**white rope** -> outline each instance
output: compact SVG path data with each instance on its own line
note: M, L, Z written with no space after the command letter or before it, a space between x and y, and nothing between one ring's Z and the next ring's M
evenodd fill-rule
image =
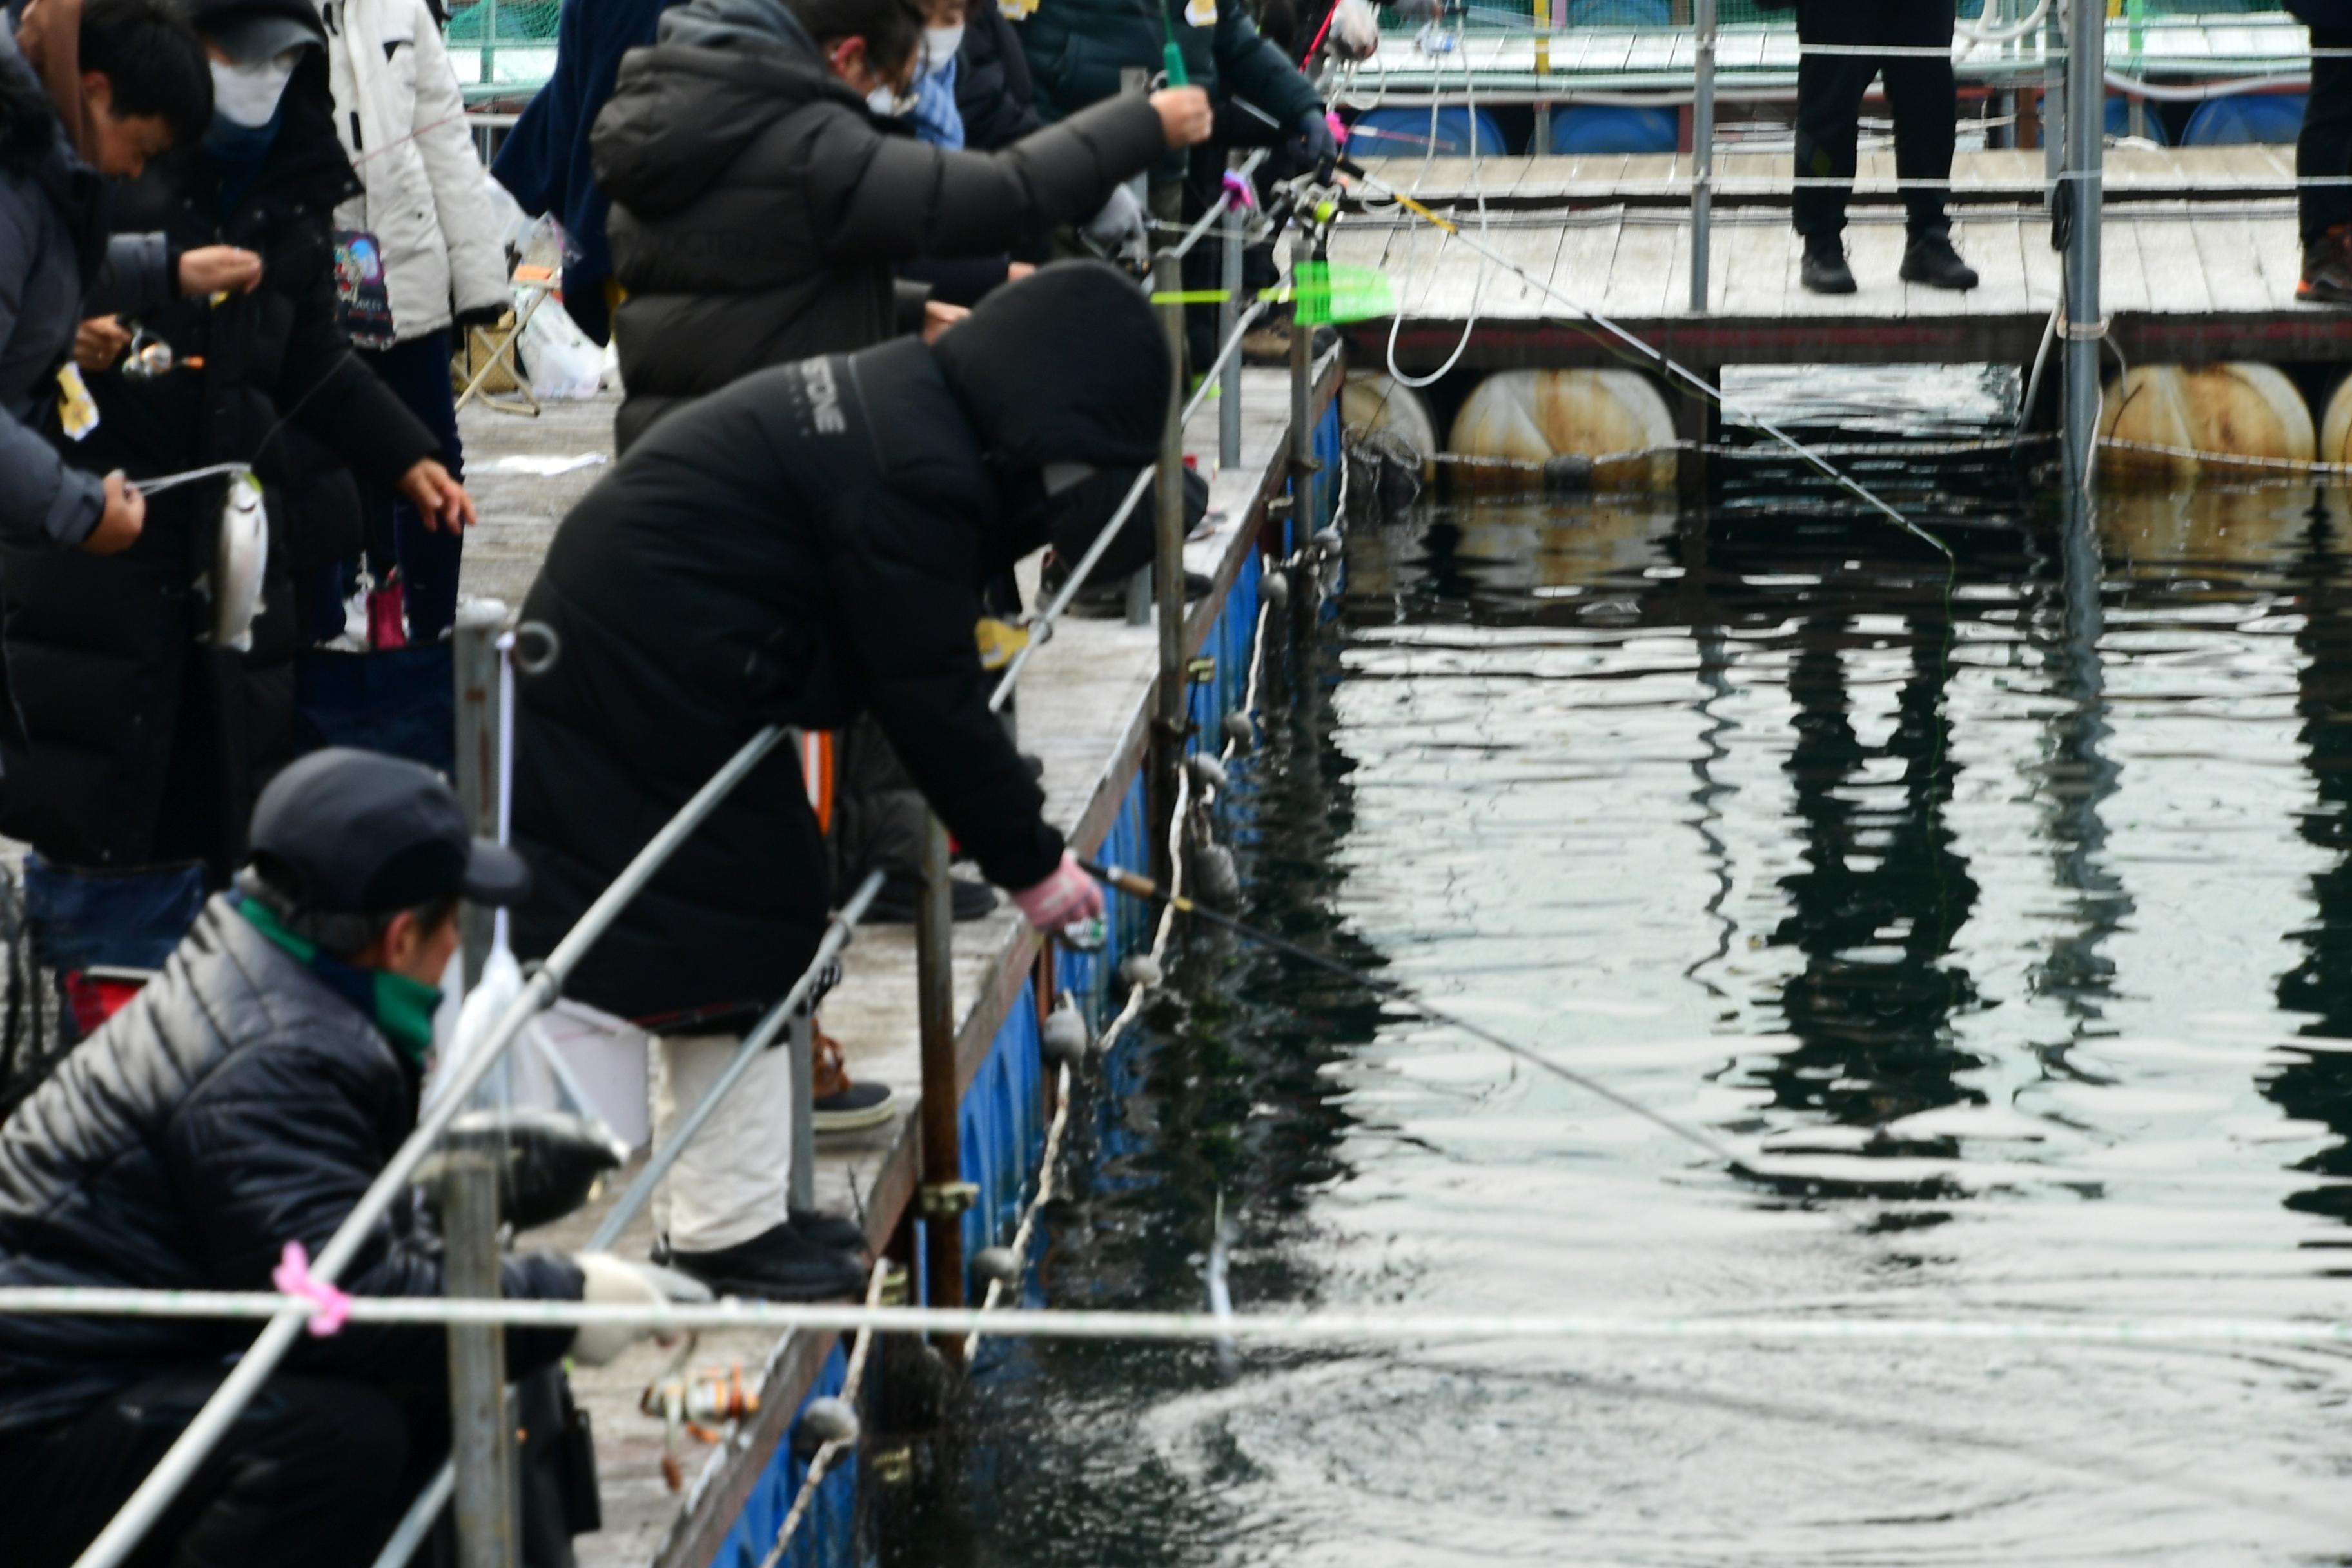
M853 1440L835 1438L825 1441L814 1456L793 1502L760 1568L777 1568L814 1501L815 1494L840 1452L855 1446ZM873 1333L870 1328L858 1330L845 1370L843 1386L846 1396L856 1409ZM877 1307L889 1269L887 1261L877 1261L872 1270L865 1304L869 1310Z
M1267 1310L1221 1317L1208 1313L1049 1310L987 1314L971 1308L870 1307L849 1303L793 1304L729 1299L713 1304L614 1304L473 1298L363 1297L350 1299L350 1324L499 1325L551 1328L604 1325L665 1331L761 1329L935 1335L982 1331L992 1336L1102 1342L1211 1342L1222 1338L1285 1344L1391 1343L1485 1340L1861 1344L2039 1344L2119 1348L2225 1346L2352 1347L2352 1321L2321 1319L2032 1317L1967 1319L1868 1315L1811 1317L1750 1315L1643 1317L1626 1314L1402 1311L1360 1309ZM320 1311L310 1300L262 1292L147 1291L103 1289L0 1287L0 1312L247 1320Z
M1475 334L1488 263L1481 255L1474 279L1470 306L1460 338L1454 351L1434 372L1417 379L1405 373L1396 360L1398 338L1406 312L1401 310L1393 314L1387 346L1387 364L1390 375L1402 385L1422 390L1437 383L1453 371L1466 352ZM1482 175L1484 158L1479 150L1479 122L1474 83L1465 56L1463 61L1465 71L1465 103L1470 130L1472 189L1481 232L1485 233L1487 218ZM1432 100L1430 145L1433 156L1437 143L1439 108ZM1440 250L1454 237L1451 231L1441 231ZM1433 265L1431 284L1433 288L1438 270Z

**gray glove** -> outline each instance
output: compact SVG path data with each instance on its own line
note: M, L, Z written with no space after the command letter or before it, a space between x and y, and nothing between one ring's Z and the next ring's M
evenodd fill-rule
M1101 208L1081 226L1085 237L1105 250L1114 253L1129 249L1148 250L1149 237L1142 207L1129 185L1122 184L1114 188Z
M675 1270L625 1261L606 1253L584 1253L572 1258L583 1275L583 1301L596 1305L650 1305L670 1301L708 1302L714 1299L706 1286ZM612 1361L636 1341L655 1331L650 1324L597 1324L579 1327L570 1350L572 1360L585 1366L601 1366Z

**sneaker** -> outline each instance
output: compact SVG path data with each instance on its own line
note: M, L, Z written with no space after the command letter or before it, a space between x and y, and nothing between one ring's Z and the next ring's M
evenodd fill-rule
M1962 291L1975 289L1979 282L1979 273L1965 263L1954 248L1948 233L1933 232L1912 236L1900 268L1900 277L1906 283L1916 283L1937 289Z
M2336 226L2304 244L2302 277L2297 289L2297 299L2306 302L2335 304L2352 303L2352 226Z
M789 1224L781 1224L741 1244L709 1252L686 1252L657 1245L653 1261L689 1275L719 1294L801 1302L859 1298L866 1286L866 1270L856 1258L810 1238Z
M1806 239L1801 270L1801 280L1803 288L1811 292L1831 295L1855 294L1858 286L1846 260L1842 241L1832 237L1826 240Z
M902 924L914 923L922 889L921 879L918 873L894 870L887 873L881 889L868 908L866 919L868 923ZM950 878L952 919L960 923L982 918L997 909L998 897L987 885L960 878Z
M841 1045L819 1026L813 1027L813 1126L818 1133L856 1131L889 1122L895 1112L892 1092L886 1085L854 1083L846 1072Z

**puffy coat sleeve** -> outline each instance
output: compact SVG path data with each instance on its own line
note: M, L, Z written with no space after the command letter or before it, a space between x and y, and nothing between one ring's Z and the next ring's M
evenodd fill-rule
M923 256L964 257L1003 251L1098 209L1114 186L1151 165L1167 150L1159 115L1139 94L1105 101L992 153L941 150L902 136L886 136L861 114L828 108L806 153L812 229L828 260L837 264L906 260Z
M96 476L68 467L49 443L23 421L16 408L0 404L0 538L18 544L79 544L93 529L104 505L102 483ZM0 344L9 342L21 326L25 285L38 253L37 217L26 198L43 200L27 184L0 188ZM34 399L54 395L54 385L46 376L33 389Z
M961 585L974 575L969 543L961 552L940 549L945 531L926 519L911 518L906 504L885 500L866 549L836 551L830 566L870 710L928 801L992 881L1013 890L1032 886L1055 869L1065 845L1060 834L1043 820L1044 797L999 719L989 711L973 627L983 611L976 592Z
M297 1241L315 1258L394 1152L406 1129L396 1109L406 1091L388 1054L378 1067L349 1050L294 1037L252 1043L237 1050L194 1092L166 1125L164 1161L197 1234L191 1240L210 1281L232 1290L266 1290L286 1242ZM432 1328L349 1328L330 1338L303 1340L294 1360L301 1366L379 1379L439 1375L446 1339ZM421 1226L398 1226L381 1219L340 1284L353 1295L394 1297L443 1295L445 1276L439 1246ZM503 1293L515 1298L577 1300L583 1288L577 1270L558 1258L528 1256L506 1260ZM570 1331L509 1330L509 1347L520 1368L546 1364L569 1346Z
M1321 111L1322 104L1312 85L1275 45L1263 36L1238 0L1219 0L1220 13L1212 39L1222 97L1244 99L1287 129L1307 113Z
M168 304L178 295L167 236L158 233L118 234L109 237L107 252L97 279L85 294L81 307L86 317L109 314L141 315Z
M316 437L366 482L389 489L419 459L441 456L441 443L353 352L336 320L331 276L323 270L314 286L295 299L296 317L273 397L278 408L292 411L288 417Z
M465 121L463 100L440 32L423 0L411 0L416 14L414 42L415 83L412 131L428 176L448 260L454 309L458 316L504 310L509 304L506 259L484 184L485 172Z

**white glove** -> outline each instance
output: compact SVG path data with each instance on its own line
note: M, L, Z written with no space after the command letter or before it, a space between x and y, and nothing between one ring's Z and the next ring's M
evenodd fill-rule
M712 1293L698 1282L675 1271L623 1260L608 1253L583 1253L571 1259L583 1275L583 1301L589 1304L645 1306L674 1301L710 1301ZM578 1328L569 1352L574 1361L591 1367L606 1364L639 1339L655 1331L649 1324L596 1323Z
M1132 188L1123 184L1114 188L1101 208L1081 226L1085 236L1105 249L1115 252L1129 247L1148 245L1148 235L1142 207Z

